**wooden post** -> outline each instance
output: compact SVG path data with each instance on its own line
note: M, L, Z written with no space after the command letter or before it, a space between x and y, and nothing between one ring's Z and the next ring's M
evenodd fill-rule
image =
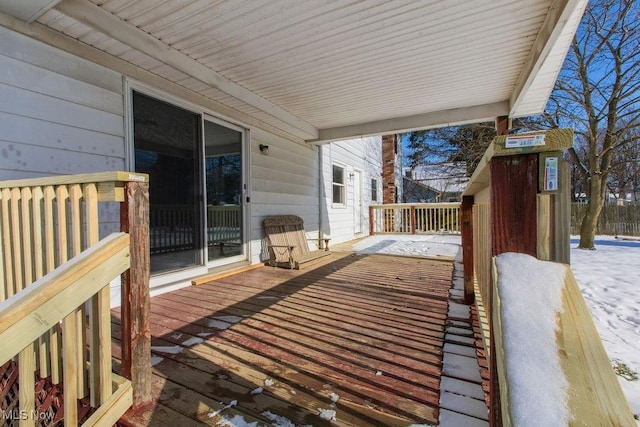
M496 118L495 123L496 134L499 135L506 135L508 134L511 127L511 118L508 116L500 116Z
M539 194L537 202L537 214L538 218L537 227L537 258L540 260L544 260L548 261L553 260L553 247L552 243L554 235L553 232L553 228L552 201L551 203L552 195L548 194Z
M412 235L416 234L416 210L415 206L411 206L410 209L410 220L411 224L410 225L411 233Z
M490 167L491 173L491 206L492 240L492 257L505 252L525 253L535 257L537 253L537 200L538 178L538 154L525 154L512 156L494 157L491 161Z
M559 191L553 196L554 236L553 243L554 247L553 251L554 255L553 261L570 264L570 249L571 195L570 172L569 167L566 161L563 160L559 162Z
M514 156L495 157L491 159L490 168L491 183L490 187L491 207L491 216L492 256L496 256L506 252L514 252L527 254L535 257L537 253L537 202L538 180L538 154L523 154ZM491 321L490 359L491 396L490 421L491 426L502 426L500 395L496 361L496 353L493 326ZM494 290L492 285L492 299Z
M375 229L374 224L375 220L374 215L374 208L371 206L369 206L369 235L374 235Z
M496 122L497 135L489 146L475 171L463 196L470 196L482 194L483 202L486 197L485 189L490 188L490 206L486 221L490 224L490 236L486 245L488 253L485 259L489 259L489 254L496 255L506 252L518 252L536 256L538 248L537 195L539 190L538 153L561 152L570 148L573 144L573 131L569 129L556 129L519 135L519 138L509 140L508 134L510 123L509 117L497 117ZM489 322L491 339L489 343L491 387L490 426L502 426L500 400L495 361L495 348L493 322ZM555 215L555 225L551 223L551 230L540 230L543 239L547 239L550 232L552 241L556 243L560 239L565 247L559 248L555 246L549 250L557 257L559 253L568 252L568 232L560 232L559 220L564 222L560 225L566 227L567 215L559 213L565 208L553 201L557 194L552 194L552 211ZM488 318L492 319L493 286L487 286L482 295ZM477 205L478 216L485 216L485 207ZM476 229L476 235L482 236L484 228ZM487 267L485 264L479 272L484 272ZM564 181L560 178L561 192ZM541 251L547 252L547 248L542 246ZM527 141L527 137L539 139ZM475 242L479 244L487 242Z
M131 380L133 389L133 406L138 406L151 400L151 366L150 301L149 290L150 268L149 213L149 184L141 182L126 182L125 187L124 202L122 202L120 211L121 231L129 233L130 237L131 266L129 270L122 274L121 326L122 330L122 375Z
M473 214L474 196L463 196L460 211L460 220L463 260L464 294L465 304L472 304L474 301L474 257L473 248L474 244L473 237Z

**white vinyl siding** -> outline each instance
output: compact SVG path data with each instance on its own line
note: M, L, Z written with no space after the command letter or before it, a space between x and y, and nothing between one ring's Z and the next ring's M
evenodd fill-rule
M122 75L118 73L4 28L0 27L0 143L0 180L120 170L125 170L124 109ZM119 229L119 211L116 203L100 203L99 208L101 238ZM119 305L119 288L115 282L112 291L114 305Z
M293 143L277 136L254 128L251 132L251 176L250 193L252 262L265 261L268 257L263 240L262 221L265 217L273 215L297 215L303 218L305 230L309 239L317 239L319 224L318 151L316 147ZM269 145L269 154L260 153L259 144ZM314 243L310 241L310 246Z
M124 169L125 165L122 83L120 75L90 62L65 53L4 28L0 28L0 95L0 179L16 179L50 175L71 174Z
M125 107L123 77L129 77L7 29L0 27L0 159L0 179L13 179L114 170L124 170L130 165L125 142ZM247 143L250 179L244 196L250 197L248 230L252 264L265 260L267 256L263 238L262 221L266 216L287 214L298 215L303 218L308 238L318 238L321 214L325 226L328 220L325 206L321 213L320 198L324 191L320 183L319 148L312 145L293 142L258 128L250 127ZM100 203L101 235L118 229L119 217L117 206ZM167 81L160 86L141 81L145 85L162 92L183 94L178 98L196 106L199 97ZM119 288L116 284L112 289L112 304L119 305ZM259 151L259 144L269 145L268 156ZM215 117L216 111L204 104L202 110ZM192 278L185 276L184 285ZM162 291L171 289L168 285ZM183 286L176 282L175 287Z
M366 191L372 179L380 180L382 168L381 137L377 136L335 142L321 146L323 163L323 187L326 217L323 221L323 232L325 236L331 238L331 244L337 244L363 235L355 232L355 226L358 222L359 211L357 201L353 199L358 193L354 191L355 180L350 178L350 174L361 173L363 187L360 192L362 199L360 214L362 218L362 230L364 234L368 233L369 228L368 224L369 218L368 206L372 203L371 196L371 191ZM345 205L333 204L333 164L344 167L344 183Z

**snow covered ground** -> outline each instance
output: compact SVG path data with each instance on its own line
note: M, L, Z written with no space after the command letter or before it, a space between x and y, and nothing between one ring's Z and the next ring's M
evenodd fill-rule
M353 245L353 250L359 253L375 253L414 256L433 256L456 257L461 257L461 241L459 235L404 235L382 234L368 237Z
M596 241L596 251L574 249L578 243L578 237L572 238L571 263L572 269L594 319L596 326L611 360L619 374L619 380L636 417L640 416L640 241L626 241L607 236L597 236Z

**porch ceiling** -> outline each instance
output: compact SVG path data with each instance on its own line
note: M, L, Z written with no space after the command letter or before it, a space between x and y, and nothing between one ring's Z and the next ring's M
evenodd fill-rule
M461 0L367 0L307 1L285 0L197 0L173 1L151 0L64 0L38 18L34 25L48 27L193 90L239 113L236 118L250 117L297 139L320 142L324 141L491 119L499 115L523 116L542 112L587 0L495 0L490 2ZM0 11L6 10L12 0L0 0Z

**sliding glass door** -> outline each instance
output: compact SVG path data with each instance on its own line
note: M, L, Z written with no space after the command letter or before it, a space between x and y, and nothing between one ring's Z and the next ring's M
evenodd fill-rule
M206 194L206 236L208 261L215 263L219 260L244 256L243 221L243 175L243 131L228 124L222 124L207 118L204 122L204 171Z
M202 266L211 266L246 258L243 224L244 162L243 154L244 134L243 129L212 119L203 119L202 115L133 91L133 102L135 171L150 175L150 242L152 274L164 273Z

